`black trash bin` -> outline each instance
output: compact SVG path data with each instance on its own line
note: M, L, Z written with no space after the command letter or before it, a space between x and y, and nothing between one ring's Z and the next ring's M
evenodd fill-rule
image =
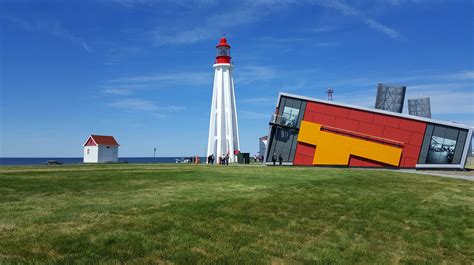
M240 164L249 164L250 162L250 153L239 153L237 156L237 162Z

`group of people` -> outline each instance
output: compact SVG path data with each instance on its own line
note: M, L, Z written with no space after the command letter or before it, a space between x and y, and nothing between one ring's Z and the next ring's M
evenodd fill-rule
M255 155L254 158L254 162L257 163L257 162L259 163L263 163L264 161L264 156L262 155Z
M223 165L228 165L229 163L229 158L230 158L229 154L222 154L224 155L218 157L217 162L218 164ZM271 160L273 164L275 167L277 160L282 167L283 159L281 152L277 157L277 153L273 153ZM214 164L215 160L216 160L215 156L212 154L207 157L207 163L210 164ZM264 158L263 155L258 156L256 154L254 157L255 162L263 162Z
M275 152L272 157L272 162L274 167L275 166L277 161L277 156ZM278 157L279 165L282 166L283 158L281 154L281 152Z
M218 157L218 161L217 162L221 165L228 165L229 163L229 158L230 158L229 154L223 154L223 155ZM210 164L214 164L215 160L215 158L213 154L212 154L207 157L207 163Z

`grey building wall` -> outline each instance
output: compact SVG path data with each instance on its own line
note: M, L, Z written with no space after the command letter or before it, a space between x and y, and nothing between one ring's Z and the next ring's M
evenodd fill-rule
M298 133L301 121L303 118L306 106L306 101L304 100L287 97L284 96L280 98L277 115L280 117L287 117L276 121L277 124L271 124L271 131L268 140L268 145L266 159L267 162L271 162L274 153L277 157L281 154L284 162L293 162L296 150ZM289 111L299 110L297 115L287 115ZM288 118L292 119L290 122Z

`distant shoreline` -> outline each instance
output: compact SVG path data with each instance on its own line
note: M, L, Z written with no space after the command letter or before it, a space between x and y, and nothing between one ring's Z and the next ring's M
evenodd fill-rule
M0 157L0 166L25 165L43 165L43 163L49 160L56 160L64 164L83 164L83 157ZM142 163L175 163L183 158L189 158L192 156L183 156L181 157L155 157L157 158L149 157L119 157L118 163L129 163L133 164ZM204 161L204 157L200 157L200 161Z

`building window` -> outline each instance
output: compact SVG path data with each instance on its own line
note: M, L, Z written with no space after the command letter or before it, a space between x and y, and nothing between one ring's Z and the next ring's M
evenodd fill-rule
M467 130L460 129L441 125L428 124L426 130L419 159L419 164L460 164L467 135Z
M217 48L217 56L230 56L230 49L229 47L221 46Z
M427 163L440 164L451 164L453 160L454 152L455 150L456 140L436 136L432 136L428 154Z
M91 150L87 149L87 155L89 155L90 151Z
M285 105L284 110L282 116L282 121L283 125L289 126L292 127L296 127L298 121L299 109L286 106Z

